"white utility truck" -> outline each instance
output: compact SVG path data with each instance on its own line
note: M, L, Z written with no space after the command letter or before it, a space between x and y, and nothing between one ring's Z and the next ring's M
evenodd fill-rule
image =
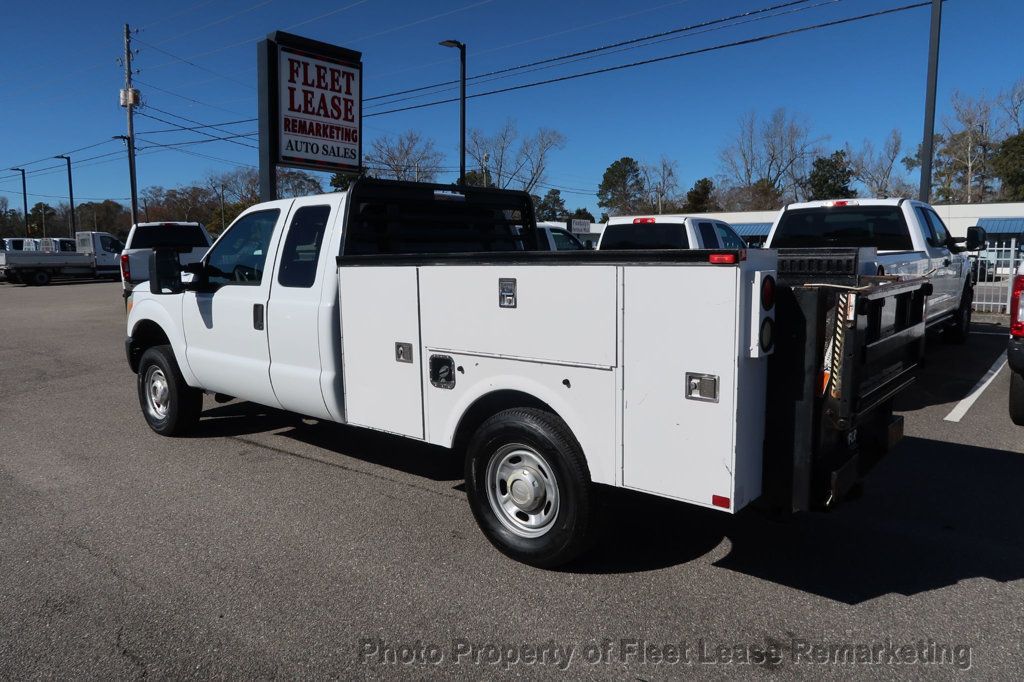
M728 223L716 219L681 215L657 215L653 216L618 216L610 218L598 243L598 250L700 249L745 249L747 245Z
M178 250L180 263L184 264L199 261L208 249L211 243L210 235L201 223L177 221L175 222L151 222L134 224L130 230L120 257L120 268L123 292L127 295L138 283L149 281L149 256L154 248L172 248Z
M910 383L923 343L925 282L857 276L859 251L801 251L787 281L776 281L776 253L733 249L644 251L548 251L536 228L530 196L521 192L360 179L346 192L262 203L243 212L199 262L181 267L174 249L155 249L151 258L149 286L137 286L128 300L126 351L145 420L160 435L182 435L198 422L204 391L464 451L467 495L476 519L489 540L504 553L537 566L554 566L572 559L593 539L596 484L634 489L733 514L761 497L789 510L801 510L834 502L901 435L902 422L891 414L891 398Z
M40 286L49 284L53 277L82 278L94 278L117 277L119 273L118 261L123 245L118 239L106 232L76 232L76 250L72 252L51 250L13 251L0 252L0 272L9 282Z
M931 206L920 201L901 199L841 199L791 204L783 208L773 225L764 248L777 249L800 248L874 247L878 252L876 257L860 262L864 274L905 275L927 277L934 290L927 303L927 323L929 327L944 326L951 341L965 342L969 333L972 310L973 292L970 261L962 252L984 248L985 234L981 227L969 227L966 239L952 238L942 220Z

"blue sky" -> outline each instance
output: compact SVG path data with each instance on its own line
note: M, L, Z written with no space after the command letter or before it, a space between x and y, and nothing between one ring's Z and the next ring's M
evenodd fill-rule
M75 154L75 200L129 196L124 154L88 159L116 151L121 143L104 141L125 131L124 113L116 101L124 75L118 63L125 21L138 28L137 80L147 106L139 111L188 125L164 112L210 124L256 116L255 43L268 32L281 29L363 51L365 98L450 79L458 76L457 51L437 46L440 39L455 38L467 43L470 76L772 5L784 0L635 0L627 4L610 0L317 0L75 1L9 2L4 10L5 44L0 56L0 169L103 142ZM566 82L469 100L468 125L490 131L510 117L524 133L545 125L565 133L568 145L554 155L546 182L562 188L567 205L596 208L595 189L607 164L626 154L651 163L663 154L678 161L681 187L720 171L718 156L744 113L783 107L805 119L830 148L868 138L880 143L891 128L899 128L911 146L921 139L929 12L921 8L850 24ZM951 92L994 95L1024 75L1019 31L1024 22L1024 3L1014 0L948 0L944 7L939 80L939 120L947 110ZM470 93L715 45L907 4L912 0L810 0L787 14L471 87ZM183 185L236 164L256 164L255 149L219 141L184 148L218 160L167 150L139 152L138 187ZM365 118L364 149L373 137L414 128L435 139L451 167L458 167L458 104ZM68 193L63 168L45 170L57 160L28 164L29 202L57 202ZM202 139L197 133L145 133L171 126L141 116L135 121L139 137L166 143ZM20 179L0 170L0 193L20 208ZM255 123L228 126L239 133L255 131Z

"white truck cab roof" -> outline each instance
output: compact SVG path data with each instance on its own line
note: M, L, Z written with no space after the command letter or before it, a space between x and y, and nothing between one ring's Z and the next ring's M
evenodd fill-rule
M685 214L661 214L650 216L618 216L610 218L597 246L598 250L626 249L695 249L746 248L746 243L729 224L719 219Z

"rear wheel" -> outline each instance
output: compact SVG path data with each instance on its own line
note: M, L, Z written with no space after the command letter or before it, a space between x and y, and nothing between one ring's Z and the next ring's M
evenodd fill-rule
M1016 372L1011 372L1011 380L1009 394L1009 413L1012 421L1017 425L1024 426L1024 376Z
M593 495L588 468L581 448L563 421L548 411L530 408L514 408L496 414L483 423L471 439L467 452L466 469L467 495L476 520L490 542L503 553L519 561L539 567L554 567L572 560L587 548L593 535Z
M158 434L168 436L182 435L194 428L198 421L202 406L202 391L187 385L182 376L170 346L162 345L147 349L140 357L138 375L138 395L143 414L150 427Z

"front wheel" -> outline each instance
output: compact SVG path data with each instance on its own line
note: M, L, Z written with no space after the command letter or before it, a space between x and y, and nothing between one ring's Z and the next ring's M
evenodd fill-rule
M564 422L551 412L530 408L514 408L497 413L482 424L469 443L466 462L466 485L468 498L476 520L490 542L507 556L531 565L548 568L567 563L586 550L593 535L593 501L589 471L581 448Z
M1024 426L1024 376L1016 372L1011 372L1011 380L1009 394L1009 413L1012 421L1017 425Z
M946 330L946 336L948 340L954 343L961 344L965 343L969 337L973 305L973 287L967 286L962 292L960 304L954 316L952 323Z
M151 429L160 435L173 436L185 434L197 424L202 407L202 391L187 385L182 376L170 346L162 345L147 349L140 358L138 373L138 395L143 414Z

